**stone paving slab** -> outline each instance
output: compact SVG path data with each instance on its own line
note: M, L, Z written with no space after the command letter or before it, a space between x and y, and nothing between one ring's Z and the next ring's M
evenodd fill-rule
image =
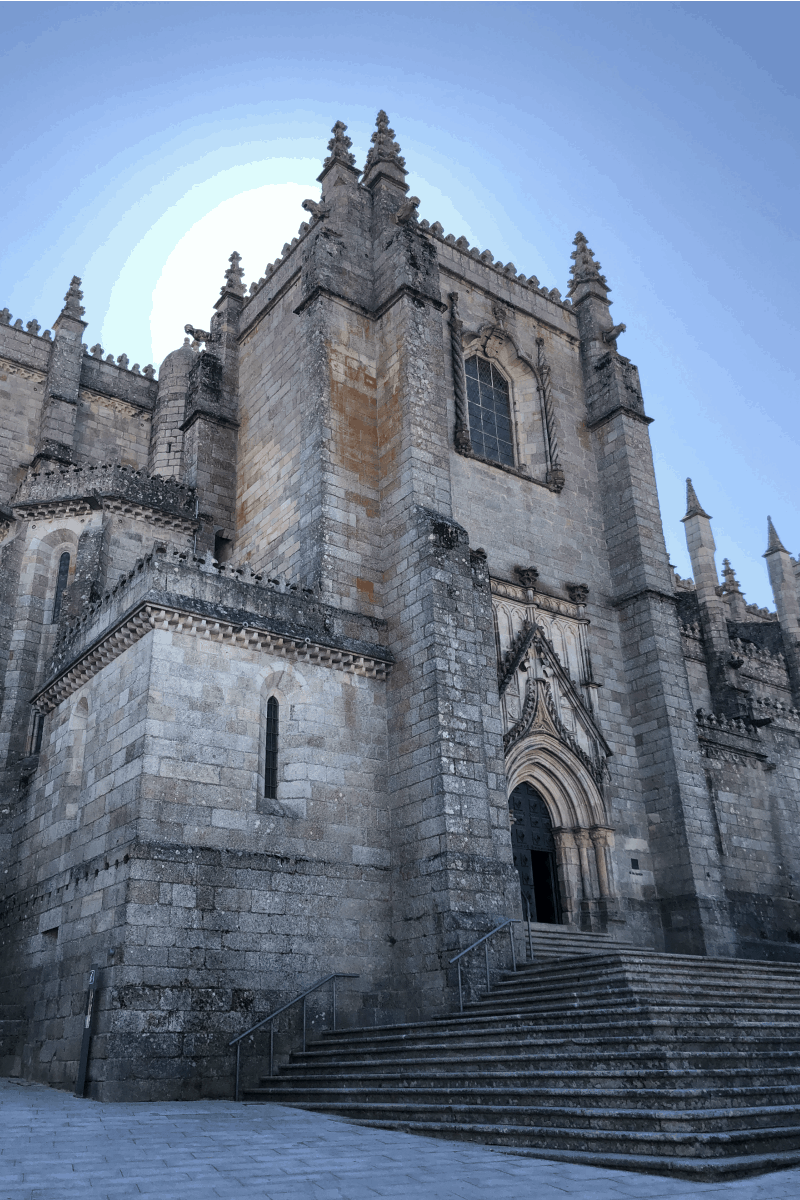
M99 1104L42 1085L0 1079L0 1200L129 1200L155 1195L161 1200L403 1200L603 1200L692 1200L707 1196L716 1200L799 1200L800 1168L740 1181L708 1184L518 1157L483 1147L359 1127L343 1120L272 1104L236 1104L227 1101Z

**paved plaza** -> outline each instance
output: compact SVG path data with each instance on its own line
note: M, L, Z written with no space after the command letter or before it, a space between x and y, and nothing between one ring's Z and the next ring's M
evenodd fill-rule
M705 1184L523 1158L486 1148L364 1128L340 1120L277 1105L235 1104L231 1102L97 1103L40 1085L0 1079L0 1200L118 1200L151 1195L163 1200L369 1200L379 1197L463 1200L563 1200L567 1197L595 1200L688 1200L699 1196L735 1200L796 1200L800 1195L800 1168L731 1183Z

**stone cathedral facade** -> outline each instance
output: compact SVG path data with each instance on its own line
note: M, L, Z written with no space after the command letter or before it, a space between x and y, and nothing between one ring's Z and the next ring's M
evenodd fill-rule
M777 611L746 605L729 563L718 578L710 520L689 484L686 528L694 581L675 576L664 542L638 369L621 353L606 280L583 234L576 235L567 298L421 218L393 132L382 112L362 171L338 122L305 224L248 292L234 253L212 314L185 313L187 340L154 372L89 346L77 277L50 332L0 311L0 725L4 1072L70 1086L76 1075L88 967L101 967L90 1093L107 1099L231 1094L230 1038L331 970L358 974L341 1001L351 1024L445 1013L454 1001L453 955L507 916L608 934L642 947L692 954L800 961L800 613L797 566L770 525L766 559Z

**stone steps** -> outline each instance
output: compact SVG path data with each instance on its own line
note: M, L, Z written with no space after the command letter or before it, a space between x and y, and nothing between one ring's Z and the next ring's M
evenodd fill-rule
M785 1129L724 1133L651 1134L620 1130L612 1134L592 1130L552 1129L507 1125L363 1118L358 1122L366 1126L515 1149L523 1148L528 1156L550 1160L587 1163L612 1169L625 1169L702 1180L736 1178L800 1164L799 1140L795 1132Z
M707 1179L732 1177L800 1161L800 968L736 962L723 988L720 983L730 960L704 960L690 957L674 956L616 949L600 954L584 953L510 973L458 1015L434 1020L329 1033L290 1060L278 1076L244 1092L248 1100L266 1099L345 1117L372 1126L480 1142L526 1154Z
M332 1046L323 1041L305 1052L304 1059L319 1063L374 1061L390 1056L434 1051L443 1058L468 1052L507 1051L511 1052L572 1054L580 1058L601 1048L618 1055L638 1055L647 1044L650 1053L670 1054L723 1053L743 1050L798 1054L800 1050L800 1029L795 1025L778 1025L764 1022L726 1029L722 1022L713 1028L699 1024L693 1028L682 1027L671 1021L611 1021L603 1023L543 1024L539 1029L531 1028L528 1017L515 1028L514 1022L504 1020L502 1029L470 1031L460 1028L414 1037L360 1038L352 1044L340 1039Z
M674 1105L680 1107L694 1099L708 1096L708 1073L702 1070L649 1068L645 1073L634 1070L556 1070L516 1069L507 1063L490 1060L477 1064L470 1059L469 1069L443 1071L432 1068L427 1071L406 1062L406 1069L359 1074L355 1082L347 1071L315 1073L310 1069L288 1067L283 1074L261 1082L277 1093L358 1089L363 1096L376 1089L393 1088L430 1090L479 1089L505 1090L524 1089L526 1095L612 1094L625 1098L633 1105L641 1096L672 1095ZM768 1097L800 1094L800 1064L794 1068L718 1068L714 1070L715 1098L725 1097L736 1103L760 1096L762 1103L781 1103Z
M506 1080L488 1077L461 1078L457 1083L446 1076L413 1082L394 1074L390 1079L382 1076L352 1084L336 1079L274 1079L266 1089L273 1099L302 1106L342 1100L347 1092L350 1101L380 1109L385 1105L456 1105L513 1107L515 1112L547 1109L556 1112L612 1109L618 1117L622 1110L643 1113L649 1120L654 1113L661 1117L665 1111L652 1105L667 1104L675 1111L703 1112L703 1119L708 1119L708 1090L703 1088L653 1087L535 1087L529 1079L516 1077L511 1087ZM773 1123L773 1112L788 1112L794 1124L800 1109L800 1083L792 1085L733 1087L714 1087L713 1099L718 1106L724 1102L726 1108L715 1110L715 1121L721 1112L737 1117L740 1112L769 1114L769 1120L754 1123ZM260 1089L252 1089L249 1094L253 1097Z
M758 1131L779 1132L786 1143L782 1149L800 1148L800 1106L768 1106L734 1109L678 1109L656 1108L651 1109L586 1107L571 1104L567 1106L497 1103L429 1102L410 1098L406 1100L336 1098L331 1100L291 1101L281 1096L280 1103L338 1115L356 1120L405 1122L428 1119L442 1123L495 1125L506 1126L511 1122L518 1129L556 1130L561 1140L566 1123L572 1136L585 1131L599 1134L605 1133L617 1140L614 1149L619 1149L619 1139L634 1132L656 1141L659 1135L674 1134L685 1137L700 1134L724 1133L749 1136ZM255 1098L252 1090L247 1096Z

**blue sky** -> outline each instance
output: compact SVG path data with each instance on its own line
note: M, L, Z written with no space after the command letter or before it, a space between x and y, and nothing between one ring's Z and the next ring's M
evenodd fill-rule
M584 230L613 288L613 317L628 326L619 348L641 368L668 546L682 575L690 572L683 539L684 477L691 474L703 505L713 516L719 558L731 558L749 602L772 605L763 558L768 512L792 553L800 552L798 520L797 346L798 76L796 63L800 10L797 4L253 3L4 3L0 77L3 239L0 244L0 302L16 316L52 324L72 273L83 277L90 341L145 365L179 342L183 323L206 324L230 249L242 252L247 281L258 277L305 217L298 200L316 193L314 179L334 120L345 120L362 163L379 106L390 112L424 216L565 292L574 233Z

